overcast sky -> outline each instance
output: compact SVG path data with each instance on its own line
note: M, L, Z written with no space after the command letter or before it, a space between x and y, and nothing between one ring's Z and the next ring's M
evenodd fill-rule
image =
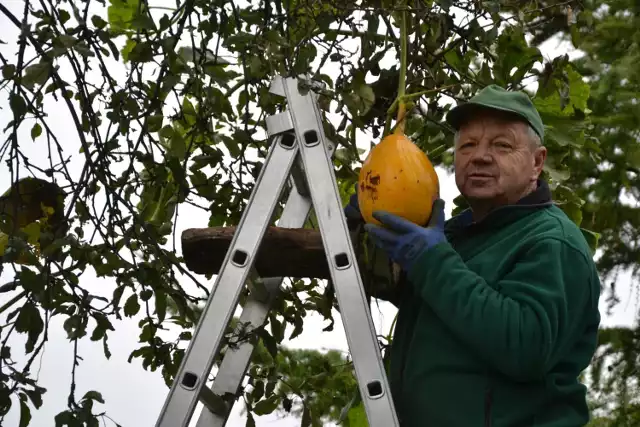
M77 369L77 398L92 389L100 390L107 404L96 406L124 427L140 427L153 426L168 392L159 374L143 370L139 358L127 363L129 353L138 346L138 318L119 321L111 319L117 331L110 335L111 360L105 360L100 343L96 344L86 339L79 343L79 353L84 359ZM40 385L49 389L44 398L44 405L33 417L31 425L39 427L52 426L54 415L65 409L69 387L73 351L62 328L63 319L58 316L49 327L49 341L45 348L44 356L35 365L39 372ZM326 349L331 348L347 351L346 341L338 313L334 313L336 324L333 332L321 332L326 323L318 316L308 317L302 335L287 344L293 347ZM47 97L48 122L65 146L65 153L75 156L70 168L77 177L83 165L82 157L76 154L79 146L76 133L65 106ZM46 141L42 138L31 143L29 122L21 128L20 142L21 148L32 162L45 165L47 161ZM0 44L0 52L11 60L17 56L17 30L7 18L0 16L0 39L7 44ZM81 278L83 286L93 292L110 297L114 287L113 280L95 278L88 270ZM381 308L371 307L378 332L387 333L396 310L387 303L381 303ZM189 218L188 224L180 220L177 225L177 236L186 228L206 226L207 216L188 207L182 207L181 219ZM636 306L632 303L628 305L621 304L611 317L604 314L603 324L631 324ZM452 201L458 194L453 178L439 169L439 175L448 218L452 208ZM299 425L299 420L289 418L284 420L271 415L257 419L257 426L277 425L284 427ZM0 93L0 127L4 128L12 118L6 90ZM24 339L14 334L12 353L20 365L27 358L22 354ZM628 276L624 276L618 285L622 301L634 301L635 297L629 295L630 290ZM11 178L6 163L0 165L0 194L10 186ZM5 5L20 19L24 2L20 0L2 0ZM567 47L549 42L543 49L544 57L554 57ZM236 404L229 426L244 426L244 418L240 414L241 404ZM18 402L14 399L14 407L6 420L8 426L17 426L19 418ZM6 268L0 279L0 284L12 280L14 274ZM125 70L121 67L109 70L116 76L125 77ZM0 305L12 298L12 294L0 296ZM360 137L360 145L365 149L369 142ZM380 64L382 68L394 62L392 58ZM33 56L33 49L28 49L27 57ZM207 283L210 288L213 284L213 280ZM171 6L171 2L165 1L165 5ZM192 425L198 419L195 414Z

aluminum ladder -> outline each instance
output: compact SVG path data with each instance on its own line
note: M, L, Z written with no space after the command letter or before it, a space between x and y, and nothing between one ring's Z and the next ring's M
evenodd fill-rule
M322 84L307 79L277 76L271 83L270 92L285 99L288 109L266 118L267 133L272 144L241 219L173 384L159 415L156 427L188 427L198 402L205 404L196 427L220 427L225 425L231 411L232 402L221 406L219 397L229 393L236 395L248 368L254 345L247 340L227 349L211 388L205 383L220 349L223 337L235 310L244 285L254 272L253 263L280 196L289 178L293 185L278 223L278 227L297 228L303 227L312 206L317 217L329 268L355 370L355 375L370 427L390 427L399 426L359 269L340 199L332 162L335 146L325 136L316 94L311 88ZM282 276L261 279L268 293L251 292L240 317L240 324L248 323L253 327L260 327L267 317L273 297L279 292Z

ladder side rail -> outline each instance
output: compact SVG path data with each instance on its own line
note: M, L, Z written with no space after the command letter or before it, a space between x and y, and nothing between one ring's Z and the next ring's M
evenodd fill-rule
M340 201L337 183L332 162L326 151L326 140L320 114L310 95L299 94L296 78L283 79L283 84L291 114L310 190L312 202L322 236L326 255L355 369L356 377L370 426L375 427L390 427L399 425L385 372L372 318L364 291L362 280Z
M226 351L211 388L216 395L223 395L228 392L236 395L246 374L255 345L250 341L246 340L231 348ZM248 297L239 320L243 324L250 324L249 329L254 329L263 325L271 308L272 303L279 292L283 277L267 277L262 280L267 292L267 300L261 300L252 293ZM311 202L309 198L300 194L292 179L292 188L278 223L278 227L289 228L299 228L303 226L311 209ZM213 412L204 407L195 427L221 427L225 426L233 406L229 404L225 413Z
M276 137L273 142L240 221L224 260L212 290L170 391L160 412L156 427L188 427L190 421L212 367L214 359L219 350L224 334L234 312L242 289L253 265L254 259L267 227L273 215L278 200L299 150L298 145L293 137L285 133Z
M218 396L228 393L237 394L248 368L251 356L255 347L251 341L247 340L226 351L210 390ZM303 226L307 219L312 206L302 165L299 155L291 171L291 191L277 225L284 228L299 228ZM267 300L263 301L256 297L255 293L251 293L248 298L239 320L241 324L249 324L251 329L258 327L263 324L271 308L272 303L280 289L284 277L270 277L262 279L267 293ZM225 426L234 404L228 404L224 412L219 411L214 412L205 407L200 414L196 427L221 427ZM335 149L335 144L329 141L329 155L333 156ZM284 120L291 124L290 120Z

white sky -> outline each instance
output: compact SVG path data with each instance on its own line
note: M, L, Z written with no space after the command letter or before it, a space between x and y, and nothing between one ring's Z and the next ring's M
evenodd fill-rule
M117 331L110 335L111 360L105 360L100 343L93 343L86 339L79 342L79 353L84 359L77 369L77 398L92 389L100 391L106 401L106 405L97 405L95 410L103 410L122 426L146 427L154 425L168 392L159 374L143 370L139 358L128 364L127 359L131 351L138 347L138 318L119 321L111 319ZM65 409L69 389L72 358L72 348L62 327L62 319L58 317L50 323L49 340L43 356L36 364L40 385L47 388L43 407L33 415L31 426L52 426L54 415ZM293 347L322 349L329 348L348 350L339 315L334 311L336 324L333 332L321 332L326 323L318 315L307 318L302 335L286 344ZM79 147L75 130L65 105L57 105L49 96L46 110L49 115L48 123L65 146L65 154L75 156L70 168L77 177L83 164L83 158L76 154ZM631 325L635 314L635 295L631 295L628 274L618 282L620 298L630 304L621 303L611 315L607 315L602 302L604 325ZM29 135L30 123L21 128L21 148L33 163L42 164L47 162L45 140L41 138L32 143ZM8 44L0 44L0 52L11 60L17 53L17 28L5 17L0 15L0 39ZM185 228L206 227L207 215L188 207L182 207L177 227L177 237ZM373 315L378 332L387 334L396 309L388 303L380 302L380 308L372 307ZM114 281L97 278L88 271L82 277L82 285L93 292L110 296L114 288ZM446 201L447 217L451 216L452 200L459 194L452 176L439 169L443 197ZM277 425L284 427L299 425L299 420L289 418L282 420L273 415L257 418L257 426ZM0 93L0 126L4 127L13 117L8 105L8 95L6 91ZM28 358L22 353L24 338L14 335L12 352L17 363L22 364ZM567 51L567 46L549 42L542 49L544 57L551 58ZM0 192L5 192L12 180L4 162L0 168ZM236 404L228 426L244 426L244 417L240 415L241 404ZM21 17L24 2L18 0L2 1L16 16ZM18 402L14 399L14 406L6 420L8 426L17 426L19 418ZM14 276L7 267L0 279L0 284L10 281ZM124 78L124 67L114 68L109 67L115 78ZM359 145L366 149L369 143L367 135L359 134ZM392 64L395 60L388 58L380 63L382 68ZM14 295L0 295L0 306ZM159 0L154 4L164 4L171 7L171 2ZM33 55L33 50L28 48L27 59ZM214 284L212 280L205 283L210 287ZM193 426L197 418L197 412L193 418Z

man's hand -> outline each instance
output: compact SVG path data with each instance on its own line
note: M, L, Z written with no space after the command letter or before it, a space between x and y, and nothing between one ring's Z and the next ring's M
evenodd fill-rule
M415 261L428 249L446 240L444 233L444 200L438 199L433 204L432 213L426 228L415 224L396 215L382 211L375 211L372 215L386 227L380 227L373 224L366 224L365 228L372 237L375 243L386 252L391 259L401 266L405 272L409 272Z

